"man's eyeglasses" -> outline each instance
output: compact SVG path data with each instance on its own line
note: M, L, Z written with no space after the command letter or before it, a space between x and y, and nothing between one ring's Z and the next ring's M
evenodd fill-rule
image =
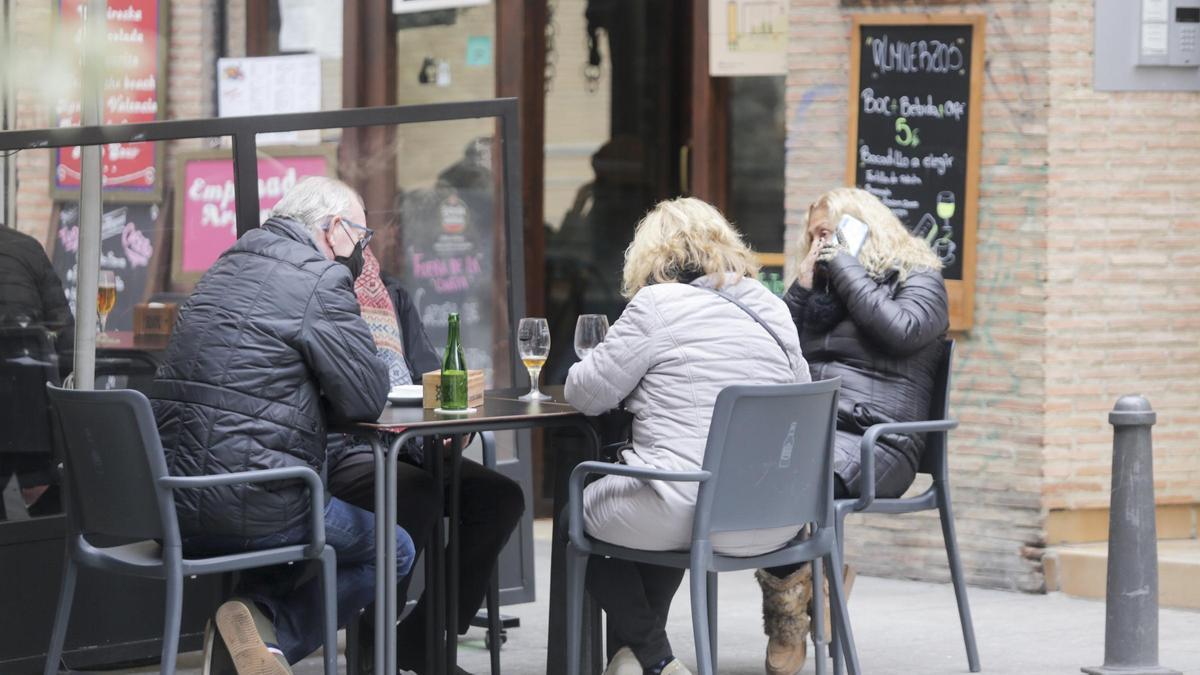
M364 247L367 246L373 237L374 233L372 229L366 227L352 222L345 218L341 218L341 222L344 226L348 226L353 231L361 231L361 235L356 238L351 233L351 237L357 242L361 241Z

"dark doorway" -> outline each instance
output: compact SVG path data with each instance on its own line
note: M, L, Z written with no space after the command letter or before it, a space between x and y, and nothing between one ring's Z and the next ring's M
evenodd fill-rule
M680 156L686 143L684 118L689 108L688 94L690 51L686 28L691 3L679 0L648 0L641 2L590 0L585 9L588 36L596 42L609 76L608 110L595 110L592 114L609 116L610 135L591 156L592 180L580 186L566 214L547 213L547 223L545 254L545 303L552 334L552 351L544 377L548 383L562 383L570 366L577 360L572 348L576 319L582 313L606 314L611 322L617 319L626 303L620 294L623 254L641 217L658 201L681 194ZM576 64L558 64L559 71L570 77Z

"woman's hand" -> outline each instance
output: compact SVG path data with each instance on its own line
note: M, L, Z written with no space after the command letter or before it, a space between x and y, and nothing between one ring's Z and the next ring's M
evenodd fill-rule
M822 263L828 263L841 252L845 249L833 236L828 239L823 240L816 254L816 261Z
M817 263L822 262L826 263L833 259L843 248L832 234L826 237L813 240L809 253L800 264L799 273L797 280L801 287L811 290L813 285L814 271Z
M806 256L800 264L797 280L801 287L811 291L813 284L813 275L819 252L821 248L823 240L819 239L814 239Z

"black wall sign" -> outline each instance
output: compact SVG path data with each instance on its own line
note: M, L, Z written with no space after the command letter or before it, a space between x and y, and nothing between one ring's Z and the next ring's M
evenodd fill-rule
M967 20L960 23L922 23L922 16L912 16L911 22L897 25L865 23L856 26L857 82L851 93L856 99L851 106L853 117L850 163L853 183L879 197L910 230L927 241L943 261L946 280L964 280L964 247L973 244L977 172L978 137L972 138L981 111L973 108L973 90L979 86L973 49L977 25ZM972 235L967 242L966 226L969 221Z
M158 268L156 254L157 250L160 207L156 204L129 204L120 206L105 203L101 229L101 256L100 269L115 272L117 292L116 304L107 320L107 331L130 331L133 327L133 306L143 302L156 290L150 282L151 276ZM79 208L77 202L60 202L56 210L55 230L52 258L53 265L61 280L73 314L76 313L76 299L79 226Z

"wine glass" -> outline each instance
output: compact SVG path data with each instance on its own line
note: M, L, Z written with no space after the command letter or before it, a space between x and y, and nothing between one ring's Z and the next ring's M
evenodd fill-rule
M540 392L538 385L539 376L550 351L551 339L548 324L546 318L524 318L519 321L518 332L518 344L519 354L529 373L530 381L530 391L518 398L524 401L535 401L551 399L551 397Z
M97 308L100 325L100 332L96 339L100 341L107 341L109 337L105 334L107 318L115 306L117 293L115 273L108 270L101 270L99 274L97 296Z
M583 314L578 317L574 340L575 352L581 360L587 357L603 340L609 327L607 316L599 314Z

